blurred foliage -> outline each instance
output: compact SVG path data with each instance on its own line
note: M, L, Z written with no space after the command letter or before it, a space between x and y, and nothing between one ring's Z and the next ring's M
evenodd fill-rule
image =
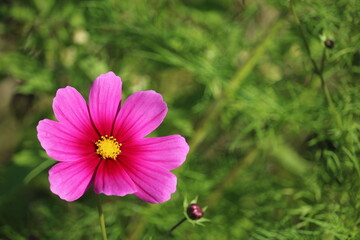
M199 196L198 204L209 205L205 216L212 221L201 227L186 223L174 231L173 237L177 239L360 239L360 168L359 164L360 146L359 136L360 130L360 84L360 2L356 0L306 0L294 1L294 10L300 21L297 25L289 1L278 0L264 1L228 0L114 1L3 0L0 4L0 194L0 239L91 239L100 234L94 197L91 190L77 202L71 203L64 202L50 192L46 170L55 162L47 157L37 141L35 127L40 119L52 117L51 102L58 88L68 85L76 87L86 97L94 77L111 70L122 77L125 95L141 90L153 89L162 94L169 107L168 117L155 133L160 136L178 133L186 136L192 148L186 164L174 171L178 177L178 189L169 202L152 206L132 196L103 198L109 239L158 239L182 218L182 203L185 197L193 198ZM326 39L334 40L334 46L331 50L323 44ZM325 89L329 92L330 100L326 98Z

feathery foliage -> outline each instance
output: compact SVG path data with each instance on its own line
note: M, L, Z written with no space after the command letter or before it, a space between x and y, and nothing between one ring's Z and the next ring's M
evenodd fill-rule
M71 85L86 94L96 76L111 70L121 76L126 85L125 96L139 90L153 89L162 94L169 107L169 113L163 124L156 132L157 137L177 133L186 136L192 150L186 163L174 172L178 177L178 189L170 201L163 204L149 205L132 196L104 198L104 209L109 239L158 239L183 217L182 200L199 196L198 203L208 207L205 217L211 220L202 227L184 224L173 232L174 239L300 239L360 239L360 162L360 83L360 2L356 0L302 0L298 1L194 0L107 1L4 0L0 5L0 178L0 239L92 239L99 234L94 196L89 192L76 203L66 203L50 193L46 170L55 162L45 155L37 140L35 127L40 119L51 117L51 102L58 88ZM326 47L324 42L329 39L334 42L333 48Z

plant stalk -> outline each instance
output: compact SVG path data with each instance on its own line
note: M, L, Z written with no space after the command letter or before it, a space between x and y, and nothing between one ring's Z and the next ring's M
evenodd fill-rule
M184 222L186 221L186 218L185 217L176 224L168 231L165 233L165 238L169 236L170 236L171 233L179 226Z
M331 95L327 86L325 80L323 76L323 67L325 59L324 56L324 51L323 54L321 66L322 67L318 67L318 66L313 58L311 54L311 51L309 45L305 36L305 34L300 21L295 11L293 0L290 0L290 7L295 23L296 24L299 31L301 37L303 41L306 52L312 64L314 72L320 78L322 90L323 90L326 100L327 101L330 113L332 113L339 128L342 128L342 121L340 116L336 109L331 97Z
M96 194L95 193L96 197L96 201L98 210L99 218L100 227L102 236L102 240L107 240L106 228L105 224L105 220L101 202L100 195Z

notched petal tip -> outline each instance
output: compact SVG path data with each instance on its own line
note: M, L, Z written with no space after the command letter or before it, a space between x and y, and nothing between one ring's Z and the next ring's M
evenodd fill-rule
M45 119L40 121L37 127L37 137L42 147L46 152L48 156L58 161L65 161L63 162L75 161L78 159L93 153L94 152L93 147L94 149L93 143L90 139L86 140L83 138L79 138L79 137L76 131L74 131L72 127L49 119Z
M37 137L39 141L42 148L46 151L47 147L47 135L48 137L47 128L48 122L52 120L46 119L42 119L44 120L40 120L36 128L37 132Z
M121 77L116 75L114 72L110 71L110 72L103 74L99 75L96 79L97 80L113 80L117 81L115 80L122 82Z
M50 189L53 193L57 195L62 199L70 202L78 199L82 196L92 183L92 179L99 161L95 155L90 158L85 158L80 161L76 162L63 162L55 164L49 171L49 175Z
M122 140L126 140L135 137L142 137L146 136L158 127L164 119L166 115L168 110L167 105L163 100L162 95L152 90L147 91L140 91L133 94L127 98L122 106L115 122L114 129L114 134L122 137Z
M50 191L54 194L56 195L61 199L68 202L72 202L77 200L82 196L75 197L77 198L66 196L64 196L58 193L56 189L52 183L51 185L50 179L48 179L50 183Z
M57 121L68 125L81 136L87 136L93 139L97 137L97 134L92 126L88 109L85 99L82 96L75 88L68 86L58 90L56 95L53 101L53 108L55 117Z
M175 168L179 167L184 163L187 158L187 156L190 150L190 146L188 144L186 140L183 136L179 135L174 135L179 138L178 143L178 150L179 152L177 154L179 158L178 164Z
M141 199L150 203L161 203L167 201L171 198L171 194L175 192L177 183L177 178L174 174L167 170L161 167L157 166L153 164L146 164L136 163L125 163L124 165L129 176L133 181L137 188L135 195Z
M186 141L185 138L180 135L169 135L171 136L157 137L135 139L131 142L126 143L128 144L123 148L123 155L130 158L135 160L144 164L150 163L168 170L172 170L179 167L183 164L186 159L187 155L189 151L189 146Z
M180 135L174 135L179 138L179 143L180 143L182 147L182 150L184 153L186 157L189 152L190 148L190 147L186 140L186 138Z
M169 172L173 177L171 181L168 182L166 187L163 185L161 190L155 190L158 192L154 192L153 190L147 189L141 189L141 191L136 192L135 195L141 199L152 204L164 203L165 202L169 201L172 197L172 196L176 191L177 182L177 178L173 173Z
M95 126L101 135L110 134L112 129L113 124L120 107L122 95L122 82L120 77L115 75L112 71L97 77L94 82L90 90L89 97L89 108L91 116Z
M56 92L56 94L53 100L53 108L55 103L56 105L56 99L60 97L63 97L69 94L73 95L75 91L77 93L79 92L74 88L70 86L67 86L63 88L59 88Z

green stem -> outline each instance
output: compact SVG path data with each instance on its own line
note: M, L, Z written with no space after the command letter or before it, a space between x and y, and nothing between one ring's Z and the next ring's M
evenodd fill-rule
M179 226L184 222L186 221L186 218L184 218L181 220L176 224L168 231L165 233L165 237L166 239L169 235L170 236L171 233Z
M102 240L107 240L107 236L106 232L105 221L103 212L102 207L100 196L101 195L95 194L96 196L96 200L99 216L99 220L102 236Z
M299 30L301 38L302 38L306 52L313 66L314 71L316 75L320 78L321 82L322 89L329 107L329 111L333 114L337 124L340 129L342 126L342 121L340 116L336 109L331 97L331 95L325 82L323 75L324 54L322 61L320 69L312 57L310 48L301 25L301 23L295 11L293 0L290 0L290 8L296 24Z

